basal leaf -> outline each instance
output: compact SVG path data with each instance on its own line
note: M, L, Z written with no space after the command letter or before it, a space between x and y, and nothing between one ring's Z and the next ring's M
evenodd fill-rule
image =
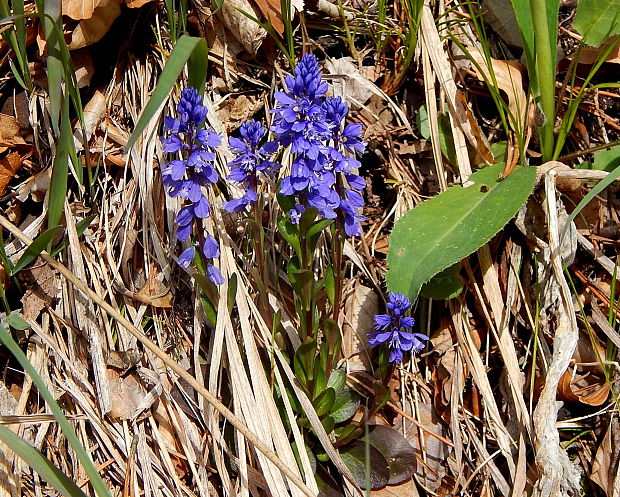
M509 222L529 196L534 186L536 169L532 167L519 167L509 176L501 181L497 179L505 165L500 163L476 172L469 177L473 184L467 187L455 186L421 204L404 215L396 224L392 232L388 257L389 270L387 280L389 291L407 294L410 298L415 298L423 285L438 273L466 257L485 244Z
M393 485L400 483L410 478L415 470L416 466L416 458L415 451L412 445L396 430L387 426L379 425L374 425L369 428L368 436L363 438L362 442L368 441L373 447L379 451L388 462L389 471L390 475L388 484Z
M460 264L458 263L445 269L433 277L421 287L420 295L426 298L430 298L438 300L447 300L454 298L460 294L463 288L463 282L458 276L460 269Z
M386 486L389 480L389 474L388 463L384 456L374 447L366 442L356 440L341 449L340 454L344 463L349 469L353 475L356 481L362 489L368 489L377 490ZM369 483L370 488L366 488Z
M348 388L337 393L330 414L334 419L336 423L341 423L350 419L357 411L360 404L360 397Z
M600 45L609 37L620 33L620 0L580 0L577 7L575 18L573 26L578 33L582 35L586 44L596 47Z

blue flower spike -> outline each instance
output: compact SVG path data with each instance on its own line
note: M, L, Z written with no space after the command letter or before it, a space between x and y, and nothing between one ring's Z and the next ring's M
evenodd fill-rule
M183 199L183 205L176 217L176 238L180 241L187 241L193 234L195 220L208 218L212 207L202 189L212 187L220 178L214 167L215 149L222 143L219 135L212 130L203 127L207 114L207 109L202 103L202 97L195 88L186 87L183 91L176 109L177 113L176 117L164 117L164 129L167 135L161 139L164 152L177 155L177 157L162 166L162 180L169 196ZM202 248L203 255L208 259L219 258L219 247L214 237L208 236ZM181 267L188 268L193 261L196 249L193 245L181 253L178 262ZM214 265L207 264L207 274L213 283L217 285L224 283L223 277Z
M415 354L420 352L425 346L423 342L430 339L426 335L419 333L413 333L405 330L412 328L415 322L413 318L403 315L411 308L411 303L405 295L390 292L387 305L388 314L379 314L374 316L375 328L376 331L368 334L368 343L373 347L386 343L390 351L388 362L395 363L400 363L403 359L403 353L409 351Z
M366 144L362 139L362 124L345 124L349 110L348 105L339 97L325 97L329 86L323 81L316 56L307 53L296 66L293 74L285 77L286 91L275 92L276 108L272 110L274 120L271 129L278 144L289 148L294 156L290 175L282 179L280 190L282 195L295 197L296 207L289 212L291 222L297 224L304 209L308 207L315 207L323 218L332 219L342 216L347 236L362 235L360 222L366 219L359 213L364 203L361 193L365 186L364 180L353 171L361 165L354 155L364 152Z
M271 178L275 176L281 165L271 160L279 145L272 141L259 146L267 131L261 123L251 120L242 124L240 128L240 138L233 137L229 139L229 147L236 156L228 165L230 173L227 179L242 185L245 189L245 193L241 198L232 200L224 203L224 207L227 212L239 212L258 201L257 189L261 183L259 173Z

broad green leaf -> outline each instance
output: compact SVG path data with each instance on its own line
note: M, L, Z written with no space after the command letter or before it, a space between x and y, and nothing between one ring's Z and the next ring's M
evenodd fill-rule
M592 46L597 47L603 43L610 37L614 35L620 34L620 0L580 0L577 6L575 18L573 26L576 31L583 36L585 43Z
M609 149L600 150L594 153L593 162L586 162L582 163L577 166L578 169L587 169L600 170L610 172L620 165L620 146L616 146Z
M500 163L480 170L469 177L473 184L467 187L454 186L407 212L396 224L392 232L388 257L389 270L387 280L389 291L405 294L414 299L424 284L441 271L471 254L486 243L510 221L529 196L534 186L536 169L532 167L517 167L513 173L503 180L497 180L505 165Z
M340 454L344 463L348 467L359 486L364 490L368 489L377 490L386 486L389 480L389 472L388 463L385 458L376 448L369 444L359 440L355 440L340 450ZM367 488L367 482L370 482L370 488Z
M83 491L66 475L55 466L45 457L38 451L21 438L14 433L7 427L0 425L0 440L8 446L46 481L60 493L67 497L86 497Z
M294 357L294 371L301 384L305 387L308 380L312 380L313 366L316 354L316 341L310 338L308 338L305 342L300 345L296 351Z
M420 291L420 295L426 298L431 298L437 300L447 300L454 298L460 294L463 288L463 282L458 276L460 269L460 264L457 263L442 271L433 277L426 283L422 287Z
M388 462L389 474L389 485L395 485L411 478L416 466L416 456L415 451L411 444L396 430L387 426L379 425L374 425L369 427L368 435L360 440L364 442L367 441L382 454Z
M201 53L204 54L206 49L206 41L200 38L184 35L179 38L171 53L159 78L156 88L143 111L127 144L126 150L130 150L149 122L155 118L160 108L176 83L185 65L196 49L199 58ZM196 69L192 81L197 84L202 80L203 74L197 70L199 66L195 65ZM198 62L194 60L194 65Z
M11 272L11 276L15 275L38 257L45 248L49 246L57 233L61 227L59 226L55 226L42 233L34 239L32 243L28 246L23 254L15 265Z
M336 423L341 423L350 419L357 411L360 404L360 400L359 396L349 389L345 389L337 393L333 406L330 413Z
M79 439L76 433L52 395L43 380L39 375L24 353L4 327L0 325L0 340L9 350L18 361L26 374L30 377L37 388L39 393L45 400L65 437L73 449L88 476L90 482L98 497L112 497L85 449L81 444Z

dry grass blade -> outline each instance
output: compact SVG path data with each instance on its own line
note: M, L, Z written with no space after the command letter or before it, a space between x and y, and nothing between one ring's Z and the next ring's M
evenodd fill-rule
M130 333L146 348L156 356L168 367L191 386L241 433L253 445L306 495L310 497L315 495L295 473L281 461L273 451L268 447L253 433L228 409L203 386L199 384L193 376L186 371L176 362L169 357L166 353L116 310L103 299L89 288L63 265L59 263L46 252L42 252L41 257L73 285L91 299ZM0 224L23 243L29 245L33 242L4 217L0 215Z

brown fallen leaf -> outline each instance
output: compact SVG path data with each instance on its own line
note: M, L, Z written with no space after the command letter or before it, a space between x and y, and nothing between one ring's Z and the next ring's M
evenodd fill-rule
M4 114L0 114L0 152L5 151L7 147L12 147L16 145L25 145L26 143L21 135L19 122L14 117Z
M152 2L154 0L126 0L126 4L128 8L139 8L148 3Z
M111 418L125 420L131 419L136 411L140 406L145 395L145 391L140 382L133 373L122 377L115 369L109 367L106 371L111 395L111 405L109 414Z
M82 50L76 50L71 53L71 56L77 82L78 88L83 88L89 85L95 71L92 58L89 49L84 49Z
M4 194L9 183L21 166L25 158L25 157L16 152L12 152L0 160L0 196Z
M370 494L371 497L418 497L419 495L416 484L413 479L410 479L398 485L389 485L379 490L372 491Z
M76 20L88 19L92 17L95 10L102 2L104 0L62 0L62 14Z
M614 454L617 454L620 449L614 442L615 438L617 442L617 436L614 437L614 430L617 434L618 426L617 417L612 417L610 424L601 443L596 452L592 466L590 475L590 479L598 485L608 497L614 495L614 482L618 477L616 473L614 461ZM615 461L617 464L617 455Z
M346 300L344 312L343 337L342 350L345 357L348 358L348 363L351 370L372 370L369 361L367 338L366 334L372 332L374 328L373 316L378 313L378 298L376 293L370 288L358 283L355 287L353 294Z
M522 71L523 67L518 61L514 60L505 61L491 58L490 60L497 85L507 96L509 110L512 115L512 119L509 119L510 125L515 132L519 133L523 131L528 108L528 103L527 96L523 88L522 77ZM471 56L480 68L475 65L471 66L479 80L493 82L486 58L477 48L471 46L467 48Z
M88 46L102 39L121 12L121 6L122 0L101 0L93 12L91 17L81 20L71 35L71 41L68 46L69 50L74 50Z
M24 319L29 320L36 320L43 309L51 305L58 296L59 286L56 274L54 270L39 257L33 263L31 268L22 272L23 277L29 281L29 288L23 296L21 300L23 307L22 311Z

